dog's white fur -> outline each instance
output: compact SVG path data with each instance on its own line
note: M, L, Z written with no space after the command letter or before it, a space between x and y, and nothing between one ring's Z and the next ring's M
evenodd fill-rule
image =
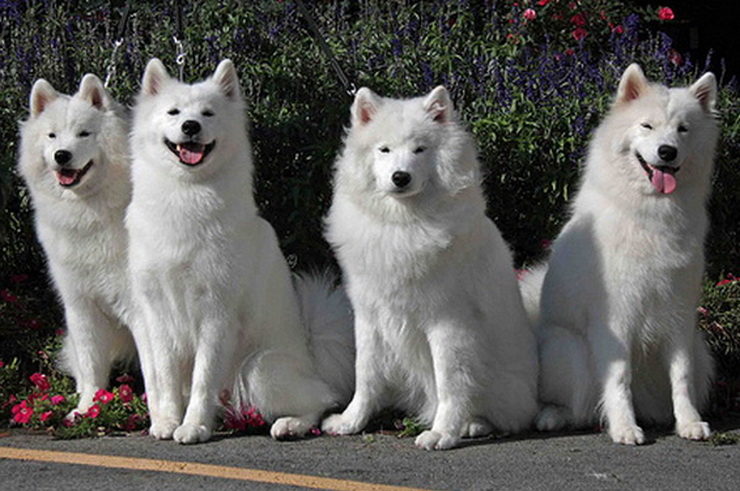
M18 168L30 191L35 211L36 230L47 257L51 276L64 305L67 332L61 354L62 366L73 376L80 398L75 412L84 413L91 405L96 391L107 386L111 366L114 362L133 358L135 350L133 340L125 325L129 311L126 266L127 235L124 226L124 214L131 197L130 164L127 152L128 122L123 109L111 98L95 75L89 74L83 77L78 92L71 97L57 92L45 79L35 81L30 98L30 117L21 126L21 148ZM62 168L53 158L56 151L68 151L71 157L65 168L78 170L93 162L87 172L73 186L63 187L55 174Z
M134 192L125 223L130 233L130 263L133 298L142 316L135 322L134 333L142 361L152 421L150 434L159 439L173 438L180 443L193 443L210 439L219 392L237 386L237 404L254 404L272 425L271 434L276 438L304 435L326 410L342 401L343 391L352 393L351 372L341 374L352 354L351 328L347 324L347 307L342 311L342 298L328 297L324 282L302 282L303 298L323 298L327 308L339 308L336 315L326 312L303 315L329 322L305 329L301 326L300 309L288 267L271 226L258 215L252 193L252 156L246 129L245 109L236 72L230 60L222 61L211 78L189 86L170 78L161 62L155 58L148 63L134 114L132 143ZM163 143L165 138L176 144L188 141L182 123L195 120L203 128L192 137L202 144L214 143L213 150L196 166L187 166ZM342 351L332 361L325 353L317 354L316 331L324 329L330 339L326 350ZM317 374L316 365L328 371L326 381Z
M472 139L459 123L445 87L438 87L426 96L407 100L383 99L366 88L359 89L351 110L352 122L336 165L334 198L327 220L327 237L339 259L355 313L355 335L357 344L356 393L344 413L330 416L323 423L324 431L335 434L353 434L363 429L374 412L388 405L404 409L432 428L419 435L415 444L425 449L446 449L458 444L462 436L476 436L491 432L492 426L509 433L528 428L536 413L536 379L537 367L535 338L528 324L512 266L511 255L497 228L486 216L476 152ZM412 180L400 190L394 183L393 174L405 171Z
M595 424L601 414L615 443L643 444L645 435L636 422L669 423L675 417L676 433L683 438L704 439L711 433L708 424L702 421L698 411L706 401L712 372L711 356L695 324L704 264L703 245L708 223L705 206L710 190L710 178L718 130L713 113L716 96L716 78L709 72L688 88L671 88L648 83L638 65L632 65L623 73L613 106L593 136L580 189L572 208L572 216L554 244L542 287L539 316L540 367L540 394L546 406L536 418L540 430ZM663 165L657 151L662 144L677 148L676 190L666 195L653 186L637 157L638 152L647 165ZM536 308L542 271L524 280L526 303Z

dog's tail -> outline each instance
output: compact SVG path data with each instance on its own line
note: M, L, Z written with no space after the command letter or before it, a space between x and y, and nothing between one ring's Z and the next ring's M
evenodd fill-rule
M319 375L339 397L342 404L348 403L354 393L355 377L355 366L354 318L351 305L342 285L336 286L336 277L328 271L321 273L306 273L295 276L295 287L299 302L302 323L308 335L309 345Z
M540 300L542 287L547 270L547 264L543 263L529 270L525 270L520 273L519 286L522 296L524 305L530 325L536 328L539 322L540 312Z

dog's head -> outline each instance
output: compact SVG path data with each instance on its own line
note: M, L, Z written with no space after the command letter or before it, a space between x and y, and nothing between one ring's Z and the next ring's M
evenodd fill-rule
M474 148L466 133L460 126L447 90L440 85L425 96L401 100L380 97L367 88L360 88L351 107L351 125L347 136L345 156L355 177L362 181L365 188L377 194L401 201L410 200L416 195L434 190L447 192L453 194L465 187L478 183L478 168Z
M707 73L689 87L669 89L663 86L649 83L639 66L634 64L628 67L621 78L612 112L613 118L611 127L613 131L622 131L622 137L615 140L619 153L627 158L620 159L628 167L622 171L631 177L633 184L644 193L658 196L671 194L678 189L697 180L697 175L708 175L717 134L714 112L717 90L714 74Z
M228 59L221 62L212 76L204 81L190 85L182 83L170 77L161 61L155 58L149 61L142 80L141 92L137 102L133 139L133 152L144 151L150 159L181 175L194 175L210 173L218 163L234 151L235 141L245 140L243 106L237 73L232 62Z
M83 77L77 93L71 97L59 93L44 79L37 80L33 86L30 98L30 119L23 124L24 153L37 155L22 159L21 165L25 174L36 182L42 180L48 187L72 191L77 195L88 194L99 188L105 174L107 163L104 148L106 144L106 113L113 110L114 103L105 90L99 78L90 73Z

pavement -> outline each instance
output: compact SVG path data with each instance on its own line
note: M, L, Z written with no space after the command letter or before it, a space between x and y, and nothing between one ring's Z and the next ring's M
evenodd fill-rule
M347 437L322 436L300 441L276 442L265 436L238 436L218 435L210 442L192 446L183 446L171 441L158 441L139 435L63 441L19 430L0 431L0 490L117 489L155 489L159 490L210 489L278 490L304 488L389 491L401 487L447 490L532 489L663 489L740 490L740 444L718 445L708 442L688 442L666 432L646 431L649 443L638 448L613 444L605 434L588 432L547 434L537 433L514 437L466 440L461 448L443 452L425 452L414 447L413 439L377 433ZM740 416L709 424L729 435L740 436Z

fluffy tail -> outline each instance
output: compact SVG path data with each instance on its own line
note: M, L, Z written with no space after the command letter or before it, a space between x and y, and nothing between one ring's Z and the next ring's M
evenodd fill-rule
M314 358L318 374L340 398L342 404L348 403L354 393L355 379L355 361L354 322L351 304L342 286L336 286L336 277L328 272L299 275L295 275L295 286L301 312L302 323L308 334L309 348Z
M547 264L543 263L530 270L524 271L521 276L519 282L520 291L522 295L524 305L530 325L535 327L539 324L540 310L540 304L541 292L544 279L547 272Z

